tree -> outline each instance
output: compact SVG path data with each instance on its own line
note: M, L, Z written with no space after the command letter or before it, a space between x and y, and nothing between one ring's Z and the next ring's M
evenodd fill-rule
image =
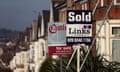
M105 59L104 56L98 55L93 55L91 51L90 54L88 56L82 69L81 72L120 72L120 63L116 62L110 62ZM55 59L54 59L51 57L47 57L45 61L43 63L41 67L39 72L60 72L60 60L59 58ZM66 69L66 66L70 58L70 56L62 56L63 62L62 60L63 65L62 69L63 67L63 72L77 72L77 68L76 63L77 65L76 53L68 69ZM82 63L85 56L87 52L86 48L82 47L80 50L80 54L81 52L80 57L80 63Z
M0 72L14 72L9 68L8 68L0 67Z
M53 59L52 57L47 57L46 59L42 64L41 69L40 67L40 72L59 72L58 66L57 63L57 59Z

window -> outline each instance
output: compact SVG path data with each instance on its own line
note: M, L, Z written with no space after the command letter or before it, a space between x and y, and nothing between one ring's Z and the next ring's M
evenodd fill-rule
M25 58L24 54L21 54L21 64L24 64L25 60Z
M114 5L120 5L120 0L114 0Z
M32 54L31 52L32 56L32 59L34 59L34 55L35 51L34 53L34 47L32 47Z
M87 10L87 3L85 3L85 10Z
M107 1L103 0L97 0L96 3L97 4L98 2L98 7L97 5L98 8L102 7L106 6L104 5L108 3L104 3Z
M45 56L45 52L44 49L45 51L44 47L44 43L41 43L42 51L43 56Z
M120 53L120 40L112 40L112 60L115 61L120 62L120 55L119 57Z
M87 3L83 3L85 4L82 4L82 10L87 10Z
M120 27L112 27L112 35L119 36L120 36Z
M66 20L66 9L64 9L60 11L59 18L60 23L61 22L65 22Z
M101 1L101 7L105 6L104 5L104 1L102 0Z
M41 35L41 28L38 28L38 37L42 36Z

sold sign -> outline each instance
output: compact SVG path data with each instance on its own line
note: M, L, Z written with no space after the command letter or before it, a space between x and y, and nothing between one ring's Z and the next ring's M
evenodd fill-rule
M92 22L92 11L88 10L68 10L67 13L67 23L70 24L91 24Z
M90 10L67 10L67 18L66 33L66 41L68 45L78 44L82 44L91 45L92 41L92 11Z

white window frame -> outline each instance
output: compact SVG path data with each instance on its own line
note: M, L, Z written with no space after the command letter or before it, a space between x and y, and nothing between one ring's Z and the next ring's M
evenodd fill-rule
M114 37L116 36L112 34L112 28L115 27L120 27L120 24L119 23L115 21L114 23L114 20L112 24L111 22L110 29L110 37ZM113 52L112 44L113 40L120 40L120 39L114 38L110 38L110 51L111 61L112 59L112 54L113 56L112 50Z
M89 9L87 7L87 3L83 4L85 5L85 10Z
M85 4L82 4L82 10L87 10L87 3L83 3Z
M100 3L101 7L105 6L104 5L104 0L101 0Z
M61 15L60 15L61 17L58 18L61 18L60 20L63 22L65 22L66 21L66 11L67 11L67 8L64 8L59 11ZM62 18L61 17L62 17Z
M120 5L120 2L117 2L117 0L114 0L114 5Z
M111 25L110 28L110 35L111 37L115 37L116 36L112 34L112 28L115 27L120 27L120 24L114 24L116 25Z
M111 59L112 61L113 52L112 54L113 50L112 45L113 40L120 40L120 39L110 39L110 49Z

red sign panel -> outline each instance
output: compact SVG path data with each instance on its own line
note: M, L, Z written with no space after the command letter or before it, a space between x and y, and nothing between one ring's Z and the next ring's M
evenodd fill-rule
M72 53L72 47L70 46L48 46L48 51L49 49L48 53L49 51L49 55L71 55Z

